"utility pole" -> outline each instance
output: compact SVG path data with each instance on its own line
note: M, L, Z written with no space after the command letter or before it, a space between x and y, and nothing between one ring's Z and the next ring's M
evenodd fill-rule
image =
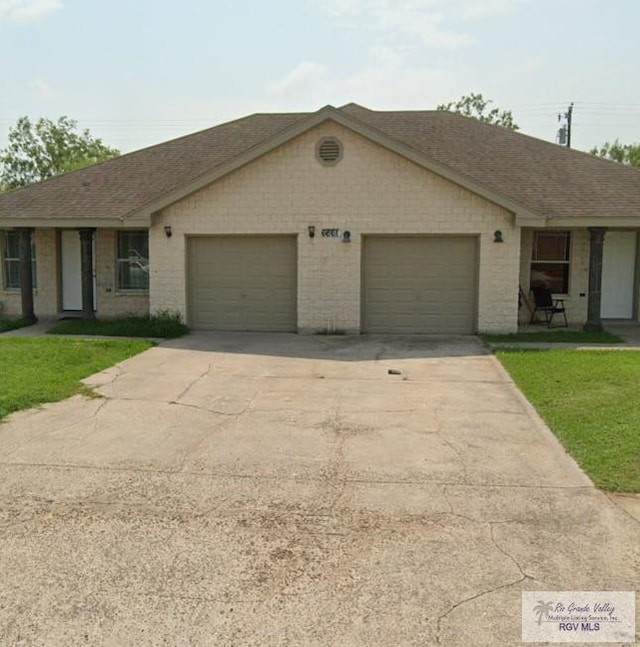
M557 142L561 145L570 148L571 146L572 118L574 102L571 102L566 113L562 114L558 114L558 121L563 122L557 133Z

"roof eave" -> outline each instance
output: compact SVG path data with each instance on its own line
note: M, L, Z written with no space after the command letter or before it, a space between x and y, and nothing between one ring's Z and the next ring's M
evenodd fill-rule
M636 216L573 216L548 218L546 226L556 228L587 228L585 227L625 228L640 229L640 213Z
M150 227L151 222L149 217L141 216L124 219L115 217L111 218L57 218L39 217L41 218L0 217L0 229L27 228L68 228L72 229L87 228L131 229L140 228L146 228Z

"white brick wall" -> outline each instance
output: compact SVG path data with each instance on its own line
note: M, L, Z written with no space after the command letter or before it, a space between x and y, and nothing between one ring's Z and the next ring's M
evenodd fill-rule
M569 277L569 293L564 297L568 320L570 324L583 324L587 318L588 294L589 242L589 233L586 228L582 229L571 230L570 262ZM520 284L525 292L528 292L530 283L530 269L534 230L529 228L523 228L521 237L522 241L520 259ZM525 306L520 310L520 321L527 324L531 315Z
M57 312L57 279L56 240L55 229L37 229L32 233L36 255L36 265L37 287L34 293L34 309L37 314L49 315ZM2 283L0 287L0 315L7 315L12 316L21 314L21 294L19 289L5 290L4 266L2 268Z
M98 229L96 233L96 296L97 316L105 318L128 314L143 315L149 313L149 294L141 292L118 292L116 281L116 230ZM61 297L59 293L60 275L56 229L37 229L33 232L36 257L37 289L34 294L34 308L37 316L55 316L60 313ZM3 290L4 282L0 287L0 315L19 315L21 311L21 295L19 290Z
M126 314L141 315L149 314L149 297L148 292L132 291L117 291L116 245L116 230L100 229L96 231L96 306L98 316L108 318Z
M520 231L507 211L415 165L401 157L336 124L326 123L162 211L156 216L150 234L150 255L152 262L150 297L150 310L173 309L187 315L185 236L199 234L298 234L298 325L300 330L317 330L332 326L353 331L360 328L360 272L361 238L362 234L475 234L480 236L479 304L478 325L479 331L515 331L517 326L517 304L520 244ZM334 167L324 167L315 160L315 146L320 136L337 136L344 144L344 159ZM307 226L350 229L353 243L346 245L335 239L308 238ZM492 243L495 229L503 231L505 243ZM173 236L167 239L162 228L171 224Z

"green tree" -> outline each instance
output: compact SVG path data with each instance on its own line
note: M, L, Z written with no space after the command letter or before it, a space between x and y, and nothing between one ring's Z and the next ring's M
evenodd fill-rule
M484 98L481 93L472 93L469 95L464 95L457 101L438 105L436 110L455 112L468 117L472 117L484 122L504 127L513 130L519 130L519 126L515 122L511 111L505 110L501 110L496 107L491 107L492 101Z
M79 131L77 122L65 116L60 117L57 121L42 118L33 123L25 116L19 118L15 126L10 129L8 138L9 142L8 146L0 151L0 186L6 189L22 187L70 171L110 159L120 154L118 150L107 146L98 138L94 138L87 129Z
M640 168L640 143L630 144L621 144L617 138L614 142L607 142L599 146L594 147L590 150L590 154L625 164Z

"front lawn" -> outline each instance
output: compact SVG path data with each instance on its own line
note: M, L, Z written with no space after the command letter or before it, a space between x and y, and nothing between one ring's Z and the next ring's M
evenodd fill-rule
M92 320L72 319L62 321L47 331L49 334L70 335L90 335L156 338L177 338L190 332L187 326L183 324L178 316L172 315L154 315L145 317L131 316L105 320L96 319Z
M148 349L153 344L143 341L84 340L41 338L0 338L0 420L11 413L44 403L57 401L83 391L84 387L79 380Z
M640 364L640 351L595 350L591 351L562 349L544 350L522 350L506 349L496 351L497 356L518 385L565 447L599 488L612 491L640 492Z
M526 342L569 343L594 343L613 344L624 343L623 339L617 335L606 331L597 332L593 332L569 330L547 330L543 331L522 332L507 334L484 334L480 336L484 341L489 343L498 342L502 343L507 342L521 343Z

